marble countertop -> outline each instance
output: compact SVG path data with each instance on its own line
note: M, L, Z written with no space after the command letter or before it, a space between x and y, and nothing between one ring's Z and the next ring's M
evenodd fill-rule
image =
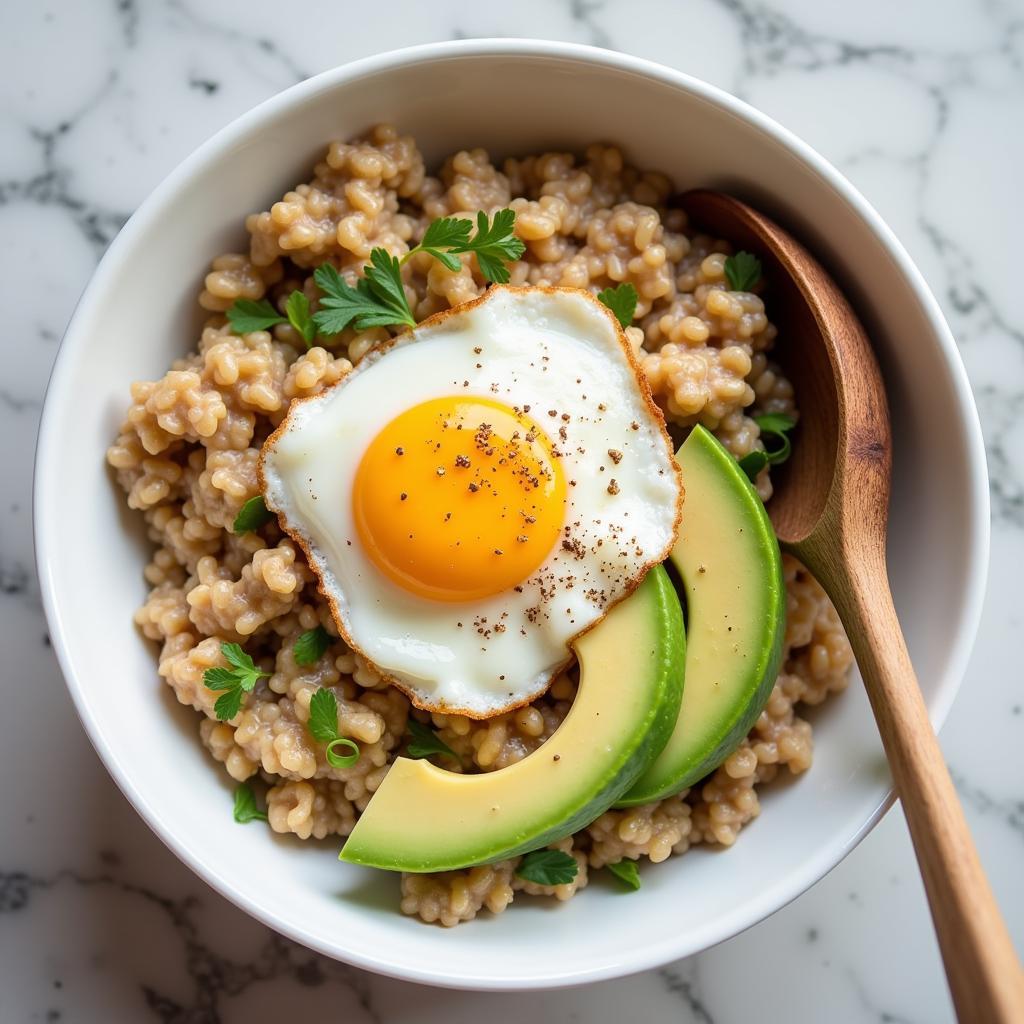
M872 0L840 5L803 0L523 0L502 5L443 0L366 5L340 0L286 4L263 0L40 0L0 5L0 233L6 251L0 293L6 324L0 338L6 372L0 378L0 630L5 704L0 723L0 1021L206 1023L291 1018L467 1024L472 1021L700 1022L764 1021L917 1024L953 1018L904 821L898 808L822 883L765 922L715 949L657 971L575 990L498 996L429 990L372 976L320 958L267 931L204 886L159 843L114 787L81 730L48 643L31 561L30 488L34 439L45 381L72 307L104 249L136 205L196 145L248 107L312 73L382 49L452 37L522 35L587 42L632 52L685 70L740 95L799 133L843 170L887 218L929 279L958 339L979 403L991 465L994 527L991 581L977 648L942 739L985 864L1019 947L1024 949L1024 890L1019 879L1024 839L1024 777L1006 753L1024 745L1024 694L1013 656L1021 635L1019 572L1024 554L1024 295L1018 280L1024 210L1019 195L1024 142L1024 3L1013 0Z

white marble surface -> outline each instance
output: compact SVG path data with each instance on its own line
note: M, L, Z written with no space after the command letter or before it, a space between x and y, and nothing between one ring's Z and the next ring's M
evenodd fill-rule
M1024 695L1015 654L1021 631L1019 572L1024 563L1024 300L1018 242L1024 228L1020 188L1024 149L1024 3L1017 0L861 0L853 5L804 0L519 0L513 3L317 0L288 4L266 0L6 0L0 7L0 300L4 373L0 379L0 634L4 699L0 731L0 1021L249 1023L277 1017L460 1024L471 1021L642 1021L933 1022L953 1019L902 815L895 810L847 861L810 892L756 928L706 953L656 972L572 991L498 996L435 991L373 977L316 957L268 932L208 890L153 837L116 790L83 736L50 651L31 562L30 484L34 434L47 374L74 303L108 241L147 192L204 138L256 102L311 73L381 49L455 36L529 35L596 43L664 61L733 91L795 129L846 172L888 219L928 277L956 333L979 400L993 476L994 535L991 583L980 637L962 692L942 737L985 862L1019 947L1024 947L1024 779L1011 753L1024 743Z

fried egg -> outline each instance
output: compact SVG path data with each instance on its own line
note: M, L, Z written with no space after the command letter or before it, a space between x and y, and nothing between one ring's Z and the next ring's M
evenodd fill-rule
M262 451L260 472L266 502L307 555L342 636L422 708L484 719L537 698L571 658L570 644L638 585L649 568L665 559L677 534L683 490L666 428L621 328L612 314L586 291L494 286L480 299L435 316L371 352L344 379L318 395L295 402Z

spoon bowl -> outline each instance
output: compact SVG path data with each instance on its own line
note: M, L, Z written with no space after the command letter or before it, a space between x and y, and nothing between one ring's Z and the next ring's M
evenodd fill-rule
M693 221L759 256L773 292L773 316L784 346L789 346L790 357L785 370L803 407L814 410L813 416L797 426L791 460L772 470L773 496L768 510L780 542L795 550L826 524L829 511L841 501L847 471L860 469L872 494L877 515L873 522L883 536L890 489L891 441L888 411L880 373L863 328L834 281L800 243L752 207L726 194L709 190L694 190L685 194L681 202ZM823 343L827 331L834 343Z
M1024 1016L1024 976L978 857L926 709L893 604L887 576L885 546L891 475L891 431L883 380L865 330L835 282L803 246L781 227L738 199L711 190L694 190L683 195L681 204L693 221L757 255L771 284L786 368L803 407L814 411L799 425L791 460L780 468L769 512L780 542L816 575L839 612L858 661L920 865L955 1007L961 1021L1007 1024Z

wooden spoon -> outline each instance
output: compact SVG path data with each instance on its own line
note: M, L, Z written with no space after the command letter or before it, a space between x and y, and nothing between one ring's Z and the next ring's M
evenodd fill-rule
M956 1011L964 1024L1024 1021L1024 974L980 863L925 706L904 641L888 585L885 546L891 470L891 434L883 381L864 329L835 283L804 248L780 227L739 200L715 191L697 190L682 196L682 206L697 224L761 257L789 351L786 368L806 413L791 462L780 469L769 511L781 544L814 573L837 608L860 667L919 861Z

